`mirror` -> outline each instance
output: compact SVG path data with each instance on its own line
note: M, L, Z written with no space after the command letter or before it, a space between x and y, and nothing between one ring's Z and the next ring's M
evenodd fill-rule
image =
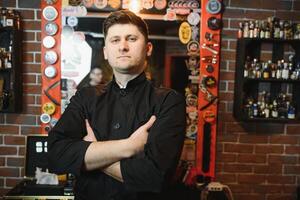
M66 106L70 98L77 89L96 83L93 79L97 79L101 75L94 72L100 68L102 72L102 82L108 82L112 76L112 72L107 62L104 58L102 49L104 45L102 30L102 24L107 14L105 13L99 13L89 14L83 17L63 16L62 23L61 49L62 65L62 87L62 98L66 97L62 108ZM151 19L151 15L143 15L149 27L149 38L153 45L154 49L147 68L147 74L156 87L164 86L171 87L184 95L184 89L188 83L188 71L185 62L187 51L186 45L181 43L178 36L178 30L182 21L164 21L162 16L158 19Z

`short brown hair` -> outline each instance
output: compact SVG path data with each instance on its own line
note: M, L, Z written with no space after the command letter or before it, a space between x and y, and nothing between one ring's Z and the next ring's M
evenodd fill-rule
M119 10L121 11L112 12L105 20L103 24L103 31L104 37L105 39L109 28L114 25L117 24L132 24L136 26L143 35L145 37L145 41L147 42L149 33L147 24L146 23L143 19L132 12L128 10Z

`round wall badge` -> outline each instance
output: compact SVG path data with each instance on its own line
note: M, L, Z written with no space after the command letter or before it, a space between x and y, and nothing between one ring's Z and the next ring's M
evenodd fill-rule
M93 2L95 1L91 0L83 0L83 5L88 8L92 7L93 6Z
M114 9L119 9L121 6L121 0L109 0L108 3L108 5Z
M160 10L165 9L167 5L167 1L165 0L155 0L154 5L156 9Z
M56 34L58 30L58 27L56 23L52 22L48 22L48 24L47 22L44 29L46 34L52 36Z
M209 29L214 30L219 30L222 26L222 21L219 19L215 17L210 17L207 22L207 24L209 28Z
M56 63L56 62L58 58L58 56L56 52L52 50L48 50L50 51L46 51L44 57L44 59L46 63L51 65L55 63Z
M209 0L207 3L206 8L207 12L211 14L217 14L221 11L222 7L221 3L217 0Z
M216 78L212 76L206 76L208 77L204 77L202 83L203 83L205 87L210 88L212 88L216 86L217 82Z
M78 22L78 18L74 16L69 16L67 19L67 24L72 27L73 27L77 26Z
M193 94L189 94L188 96L187 94L186 101L187 106L197 107L198 103L198 99L196 95Z
M215 121L216 117L216 116L213 111L209 110L208 110L203 113L203 117L204 121L209 122L207 123L211 123Z
M146 9L150 9L153 8L154 4L153 5L153 0L142 0L142 7Z
M51 36L47 36L43 38L42 43L44 47L49 49L54 47L55 43L56 43L54 38Z
M56 3L58 1L56 0L43 0L49 5L51 5Z
M103 9L104 8L108 5L108 1L106 0L94 0L94 6L99 9Z
M181 42L181 43L186 44L190 41L192 34L191 26L186 22L185 22L181 23L181 24L179 28L179 38Z
M47 66L44 71L44 75L48 78L53 78L57 75L57 71L55 67L51 65L49 66Z
M189 23L190 24L194 26L196 26L200 21L200 15L196 12L192 12L188 15L187 20Z
M213 65L209 64L206 66L206 71L209 73L213 73L214 72L214 68Z
M48 21L52 21L56 19L58 15L58 13L56 9L52 6L46 6L43 10L42 14L44 18Z
M187 46L188 53L192 55L200 53L199 52L199 43L196 41L190 41Z
M45 124L49 123L51 119L50 115L46 113L43 113L40 117L40 121Z
M55 111L56 107L54 103L50 102L48 102L42 105L42 109L43 113L45 113L49 115L51 115L55 113Z

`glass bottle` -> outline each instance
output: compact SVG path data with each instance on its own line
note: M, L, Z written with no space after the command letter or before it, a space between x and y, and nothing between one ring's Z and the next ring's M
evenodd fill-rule
M271 114L272 118L278 118L278 116L277 103L275 99L273 102Z

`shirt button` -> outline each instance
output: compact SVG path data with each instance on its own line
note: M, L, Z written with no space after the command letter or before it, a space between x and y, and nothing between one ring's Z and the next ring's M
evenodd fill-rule
M123 89L120 90L120 95L122 96L126 96L126 91Z
M121 127L119 123L117 123L112 127L115 129L119 129Z

